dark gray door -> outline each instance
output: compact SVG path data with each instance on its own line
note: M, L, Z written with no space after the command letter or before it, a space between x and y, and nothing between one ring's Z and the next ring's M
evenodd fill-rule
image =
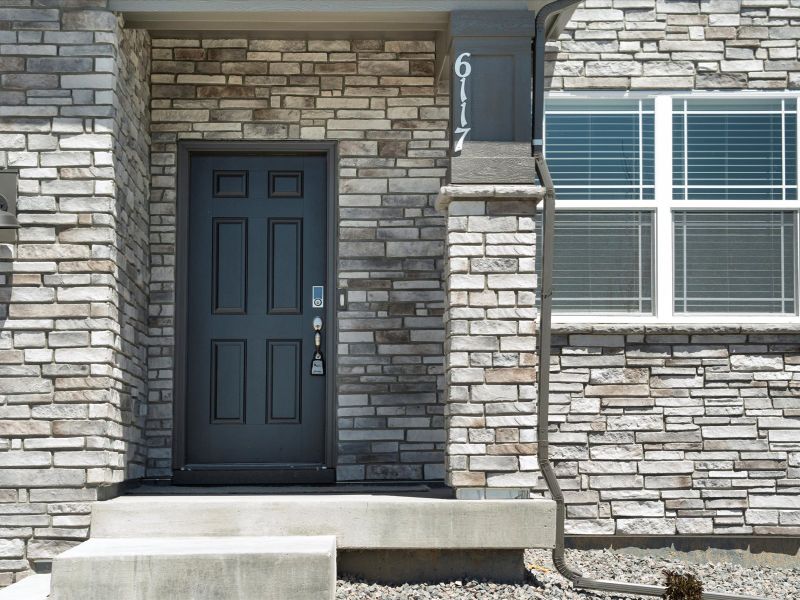
M313 319L318 316L325 319L325 309L312 305L312 286L326 286L326 162L323 156L192 155L190 168L187 314L186 461L188 470L250 470L320 466L325 463L326 376L311 376L314 347ZM324 323L323 335L327 335L330 323Z

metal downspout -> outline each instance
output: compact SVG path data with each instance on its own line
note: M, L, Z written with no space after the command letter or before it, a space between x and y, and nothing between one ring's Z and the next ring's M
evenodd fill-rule
M549 397L551 342L553 270L555 203L556 195L544 154L544 68L548 21L553 14L579 3L582 0L557 0L540 8L535 18L535 37L533 41L533 89L532 152L538 177L545 190L543 216L543 223L540 324L537 421L538 463L550 494L556 505L556 540L552 555L554 565L559 573L579 588L610 592L662 597L667 589L663 586L593 579L586 577L568 565L565 556L564 528L565 524L565 506L564 497L549 457ZM702 596L704 600L767 600L761 597L705 591Z

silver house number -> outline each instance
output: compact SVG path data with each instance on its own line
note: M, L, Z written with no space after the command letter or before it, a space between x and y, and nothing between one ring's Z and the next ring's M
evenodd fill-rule
M459 55L456 60L454 68L456 76L460 78L460 98L461 106L459 126L455 130L455 135L459 136L454 147L454 152L461 152L467 136L471 130L468 124L466 113L467 102L466 85L467 80L471 73L471 66L468 60L472 54L466 52Z

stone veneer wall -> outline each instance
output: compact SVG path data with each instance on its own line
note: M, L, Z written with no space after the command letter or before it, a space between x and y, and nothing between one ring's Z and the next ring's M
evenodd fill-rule
M555 339L552 412L559 429L552 436L552 452L569 506L567 531L577 534L800 534L800 353L800 330L753 326L747 329L735 327L679 328L572 326ZM580 6L559 41L548 44L552 76L547 83L553 90L677 90L800 89L800 3L796 0L589 0Z
M135 425L138 443L119 446L118 450L125 453L125 479L135 479L145 475L147 450L143 434L147 412L147 386L149 286L150 275L149 204L150 183L149 162L150 157L149 112L150 36L146 31L122 29L118 19L118 42L114 104L114 143L113 160L116 196L113 211L115 219L115 242L109 257L114 265L114 275L116 279L115 350L114 372L121 421L125 426Z
M443 220L433 205L447 168L448 99L434 88L434 43L426 41L323 41L243 39L152 39L152 170L151 233L150 401L147 425L150 446L148 474L171 475L176 148L179 139L225 140L339 139L339 286L347 289L349 308L339 313L338 474L339 480L386 479L409 480L444 479L442 386L444 325L442 280Z
M560 40L549 45L553 77L547 81L551 89L581 90L592 89L662 89L708 90L731 89L800 89L800 62L798 58L798 41L800 37L800 4L795 0L590 0L579 6Z
M536 403L537 327L534 216L538 197L512 197L507 188L501 196L495 186L448 186L440 201L447 216L446 263L446 377L447 385L446 428L447 434L446 483L455 489L457 498L527 497L538 480L536 433Z
M145 411L148 151L147 127L148 57L142 50L150 45L147 33L122 30L116 16L104 10L104 0L15 0L0 7L0 168L19 168L19 242L2 246L0 324L0 587L28 572L32 561L49 558L87 537L90 501L97 499L100 488L143 474L145 452L141 437Z
M767 534L800 535L800 329L752 325L739 327L597 327L592 334L575 327L560 327L554 337L551 419L559 429L551 435L551 454L567 500L567 533L650 535L692 534Z

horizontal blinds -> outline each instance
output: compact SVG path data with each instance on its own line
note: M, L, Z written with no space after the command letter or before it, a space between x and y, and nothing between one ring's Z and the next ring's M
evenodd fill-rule
M675 312L706 312L791 313L795 311L795 270L796 242L795 213L786 211L760 212L703 211L701 212L674 212L674 248Z
M653 217L651 212L617 211L560 211L556 217L554 264L554 309L563 312L651 312L653 292L652 263L653 247ZM541 272L541 216L537 220L537 272Z
M545 119L545 139L548 164L560 199L596 199L601 200L650 199L654 198L654 118L652 101L641 100L579 102L563 101L549 101Z
M796 153L797 119L795 102L778 99L746 100L675 100L673 106L673 198L689 200L780 200L797 198L797 157Z

